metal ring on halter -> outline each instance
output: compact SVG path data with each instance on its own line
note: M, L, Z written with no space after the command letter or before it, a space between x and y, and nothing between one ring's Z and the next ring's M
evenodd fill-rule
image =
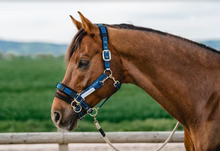
M107 75L106 72L110 72L110 75L109 73L108 77L111 76L112 76L112 70L110 69L106 70L105 69L103 73Z
M96 117L96 116L98 113L98 109L96 108L90 108L94 111L91 113L87 113L91 116L94 117ZM95 114L94 112L95 110Z
M82 111L82 106L78 104L80 103L75 99L71 102L72 109L73 107L74 112L78 113ZM78 107L80 108L77 112L76 107L77 106L80 106ZM76 103L76 105L75 107L75 105L72 103Z
M112 75L112 70L110 69L106 70L105 69L103 73L107 75L107 77L103 80L102 81L103 86L104 84L104 82L108 79L110 78L111 80L113 76ZM108 76L106 73L106 72L110 72Z

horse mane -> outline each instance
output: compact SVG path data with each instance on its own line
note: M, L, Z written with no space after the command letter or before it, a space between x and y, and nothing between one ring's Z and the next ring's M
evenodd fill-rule
M115 28L128 29L134 30L138 30L142 31L151 32L163 35L164 36L170 36L175 38L180 39L184 41L188 42L192 44L194 44L202 48L205 48L207 50L220 54L220 52L215 49L208 46L207 45L196 42L182 37L174 35L164 32L157 30L153 30L155 29L148 28L137 26L135 26L131 24L127 24L123 23L124 24L117 24L109 25L105 25L107 26Z
M107 24L103 24L103 25L114 28L118 28L132 30L138 30L146 32L151 32L159 34L165 36L170 36L193 44L210 51L220 54L220 52L215 49L212 48L203 44L195 42L191 40L174 35L164 32L157 30L153 30L155 29L148 28L137 26L135 26L131 24L127 24L123 23L124 24L113 24L111 25ZM79 30L73 39L73 40L69 46L68 50L66 54L66 58L67 62L69 61L71 57L75 50L79 47L82 40L85 35L87 35L87 32L82 28L83 29Z

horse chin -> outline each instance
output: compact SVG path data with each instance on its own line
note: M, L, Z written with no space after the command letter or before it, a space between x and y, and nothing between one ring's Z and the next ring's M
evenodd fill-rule
M71 131L75 129L76 127L77 129L78 124L78 120L77 116L74 116L71 120L69 126L67 128L68 131Z
M67 119L64 121L68 121L70 122L65 122L65 125L63 122L61 125L61 123L57 125L58 124L55 124L58 129L63 129L64 130L71 131L75 129L76 127L77 129L78 121L77 114L71 114L71 116Z

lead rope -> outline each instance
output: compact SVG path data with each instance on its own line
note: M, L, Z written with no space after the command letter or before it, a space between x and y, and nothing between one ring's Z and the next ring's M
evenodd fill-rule
M116 148L115 148L109 140L105 133L99 124L99 123L94 115L94 122L96 127L99 131L103 137L103 138L107 144L111 147L116 151L120 151Z
M97 113L98 115L98 110L100 107L96 108L92 108L95 109L96 113L94 114L90 114L94 119L94 123L96 127L99 131L103 137L103 138L107 144L111 147L116 151L121 151L112 145L112 144L106 135L104 131L99 124L98 120L96 118ZM166 140L161 146L156 149L156 151L160 151L170 140L174 134L177 129L179 125L179 122L177 122L173 130L169 136ZM101 104L102 105L105 103Z
M170 140L174 134L177 129L179 125L179 122L177 122L172 132L166 140L160 147L156 149L156 151L160 151Z

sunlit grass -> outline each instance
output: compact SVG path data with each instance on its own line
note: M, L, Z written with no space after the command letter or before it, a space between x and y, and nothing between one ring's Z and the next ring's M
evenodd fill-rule
M0 103L1 101L0 110L0 131L9 131L13 132L28 131L55 131L56 129L50 118L50 111L55 90L56 83L62 80L65 70L64 60L60 58L34 59L26 58L17 58L13 60L0 60ZM160 107L152 98L139 88L133 85L122 85L122 88L115 94L109 100L99 111L98 118L107 131L131 131L154 130L169 130L174 126L175 122L169 114ZM92 118L88 116L82 121L80 121L78 131L95 131Z

